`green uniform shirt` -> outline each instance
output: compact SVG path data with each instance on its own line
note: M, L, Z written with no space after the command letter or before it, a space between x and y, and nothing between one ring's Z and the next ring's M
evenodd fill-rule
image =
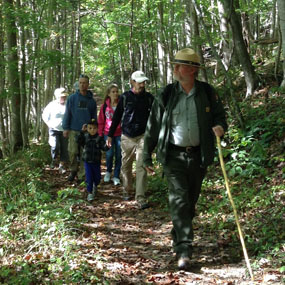
M190 146L198 146L200 143L199 134L199 130L196 105L194 97L196 90L195 85L191 90L188 95L184 90L179 83L177 94L178 101L175 107L173 108L172 115L170 131L170 142L175 145L183 147Z

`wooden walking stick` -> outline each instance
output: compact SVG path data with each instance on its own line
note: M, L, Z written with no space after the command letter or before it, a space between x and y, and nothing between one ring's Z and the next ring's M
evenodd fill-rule
M222 152L222 150L220 138L219 136L216 136L218 149L220 162L225 181L227 193L231 204L233 209L235 220L237 225L241 243L243 250L244 255L247 267L249 271L251 278L252 281L254 281L254 279L252 271L247 252L244 240L243 235L239 221L237 212L231 193L228 180L227 175L225 168Z

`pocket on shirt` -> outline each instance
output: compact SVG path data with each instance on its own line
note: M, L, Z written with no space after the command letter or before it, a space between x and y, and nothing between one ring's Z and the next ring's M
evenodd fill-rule
M180 121L180 115L179 117L180 113L177 111L173 111L172 114L172 121L174 124L178 124Z

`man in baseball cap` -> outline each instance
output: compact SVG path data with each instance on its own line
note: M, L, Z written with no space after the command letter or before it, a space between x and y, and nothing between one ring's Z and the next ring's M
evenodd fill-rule
M136 160L136 177L135 198L138 208L143 210L149 207L146 195L147 185L147 173L142 163L142 154L144 138L144 133L154 97L153 95L145 90L145 84L148 79L143 71L138 70L131 74L131 89L125 92L120 96L119 101L112 119L112 124L109 130L107 142L107 146L111 147L113 137L118 125L121 124L122 128L121 144L122 154L122 167L121 169L123 185L123 200L129 200L134 193L132 167L134 160Z
M131 76L131 79L138 83L141 83L149 80L142 71L138 70L138 71L133 72Z

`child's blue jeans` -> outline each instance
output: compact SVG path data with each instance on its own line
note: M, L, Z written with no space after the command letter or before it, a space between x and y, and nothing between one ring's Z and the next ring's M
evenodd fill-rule
M85 171L87 187L87 191L90 193L92 193L93 187L94 184L95 186L99 185L101 178L101 167L100 163L92 163L84 162Z

